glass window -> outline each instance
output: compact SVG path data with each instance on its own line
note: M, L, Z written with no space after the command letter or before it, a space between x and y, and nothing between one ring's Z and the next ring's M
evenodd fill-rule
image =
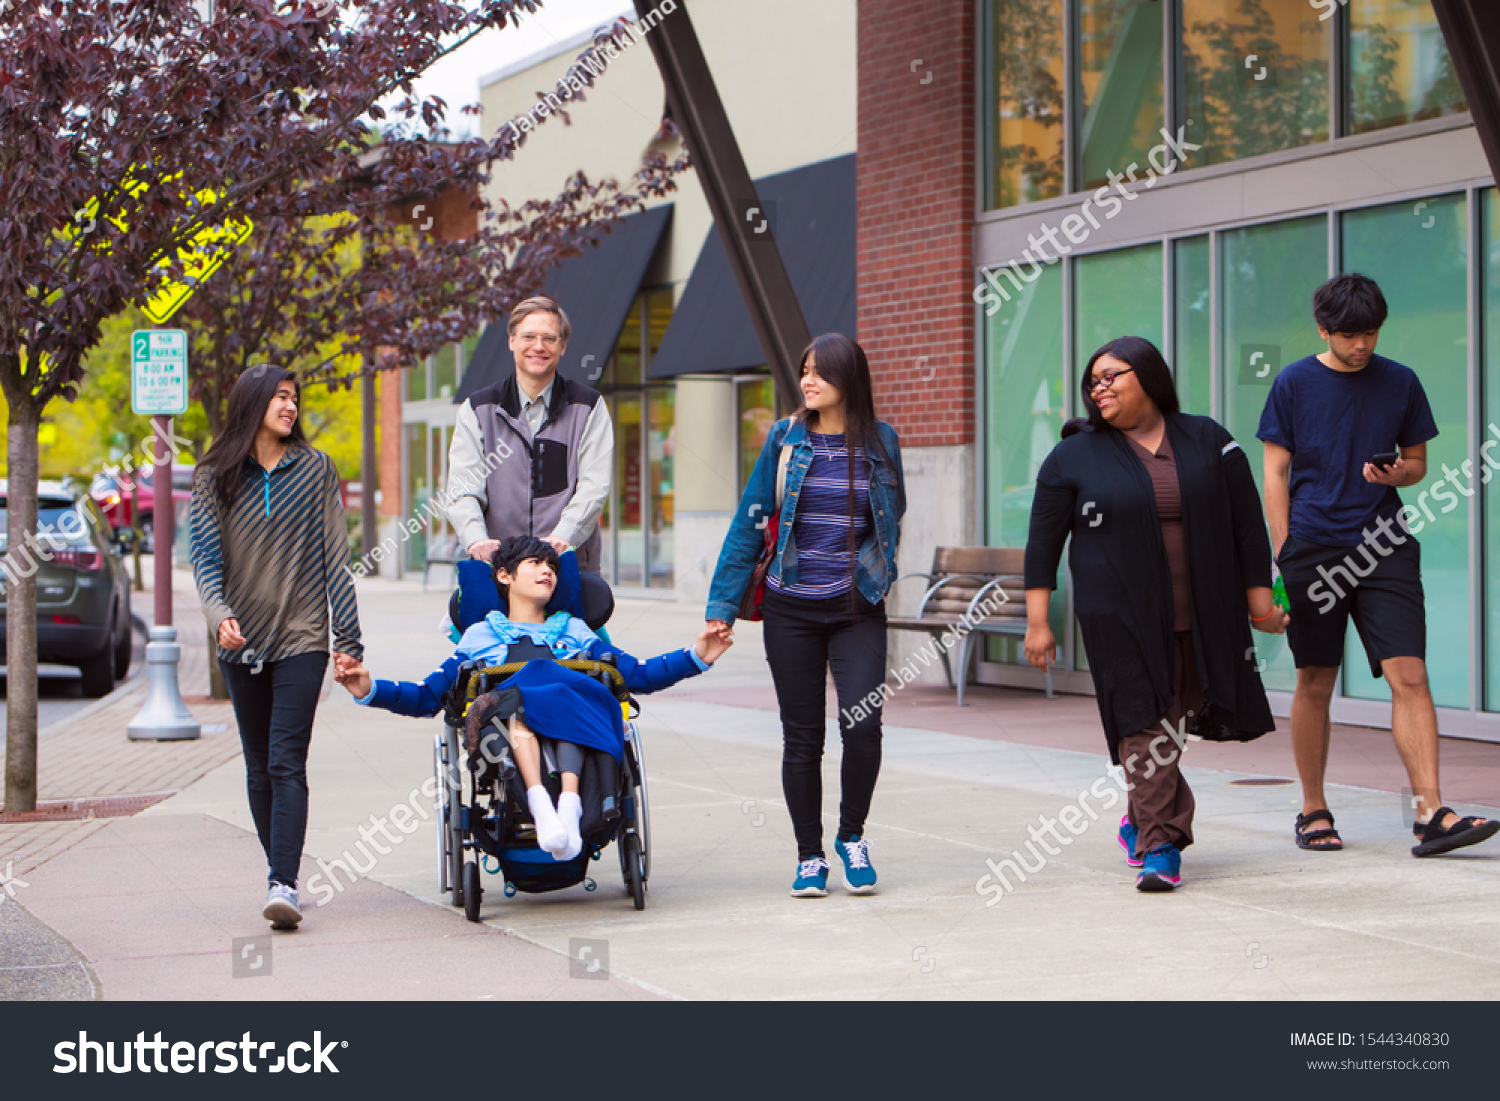
M1211 415L1211 296L1210 245L1207 235L1174 241L1174 343L1171 358L1180 405L1184 412L1199 415Z
M774 382L767 378L736 383L737 414L739 427L739 475L736 493L742 495L766 440L776 420Z
M1078 132L1080 190L1093 190L1107 182L1109 172L1127 173L1133 163L1144 177L1149 150L1160 142L1159 130L1163 127L1163 9L1170 6L1150 0L1075 0L1078 70L1075 118Z
M404 401L412 402L425 400L428 395L427 381L429 366L428 361L424 360L413 366L401 369L405 383Z
M1328 64L1333 22L1321 20L1306 0L1183 0L1181 13L1179 125L1185 127L1187 137L1205 148L1192 153L1194 168L1328 140Z
M644 582L644 543L642 537L642 516L645 493L642 439L642 395L640 391L619 393L615 397L614 423L615 429L615 483L618 488L619 509L616 535L616 584L641 586Z
M633 301L617 340L614 351L614 371L613 380L616 385L640 386L642 379L642 350L641 346L642 324L642 302L639 296Z
M1074 262L1075 363L1070 378L1075 393L1084 367L1094 352L1108 341L1124 336L1140 336L1163 348L1162 250L1159 244L1083 256Z
M1430 0L1349 0L1350 45L1349 50L1350 87L1347 126L1352 134L1463 112L1468 108Z
M653 358L658 351L673 314L674 295L670 288L663 288L651 292L645 296L646 320L648 335L647 349L648 359Z
M1000 305L986 320L986 544L1017 548L1026 546L1032 497L1039 468L1058 441L1064 416L1063 309L1063 265L1036 268L1036 277ZM1011 662L1021 660L1016 640L995 637L986 640L986 660ZM1063 592L1057 593L1051 604L1052 627L1061 641L1067 608Z
M673 583L674 446L675 390L671 387L654 387L647 391L650 411L650 431L648 435L648 459L650 470L651 517L648 548L650 564L649 585L669 588Z
M1225 232L1221 238L1221 277L1222 311L1221 360L1223 366L1224 424L1244 449L1258 486L1263 482L1263 446L1255 436L1273 378L1283 365L1322 349L1311 314L1311 295L1328 277L1328 225L1325 217L1311 217ZM1295 670L1284 636L1254 632L1258 657L1267 663L1262 676L1267 688L1290 691L1295 688Z
M1405 504L1429 503L1435 516L1419 533L1428 627L1427 663L1433 699L1440 706L1469 708L1470 571L1468 499L1450 488L1441 496L1431 494L1449 469L1461 470L1468 454L1467 217L1465 198L1459 194L1418 203L1402 202L1346 214L1341 220L1344 270L1364 272L1380 284L1391 311L1377 351L1416 370L1432 408L1440 435L1428 443L1428 478L1400 492ZM1361 646L1351 631L1346 639L1344 694L1366 698L1390 699L1385 680L1372 678ZM1456 490L1469 484L1461 475L1452 485Z
M1063 0L991 0L986 5L986 42L989 53L987 104L990 119L987 140L986 209L995 209L1058 196L1063 193L1064 109Z
M458 344L447 344L432 357L433 369L433 396L439 398L451 398L455 390L458 376Z
M432 488L428 455L428 425L422 422L404 424L407 465L407 483L404 503L406 512L400 519L404 522L409 516L421 514L420 509L430 501ZM421 570L426 557L427 539L425 529L418 529L406 542L406 569Z

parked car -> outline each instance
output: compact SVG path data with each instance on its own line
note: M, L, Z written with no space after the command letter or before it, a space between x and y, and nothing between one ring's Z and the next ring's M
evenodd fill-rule
M112 531L116 533L135 526L134 501L135 480L139 479L140 528L144 538L142 552L153 553L154 467L143 467L133 472L135 477L126 473L97 475L90 488L90 496L99 507ZM194 466L174 465L172 469L172 496L174 504L190 501Z
M37 590L37 656L39 664L72 665L80 670L84 697L104 697L129 670L132 636L129 599L129 580L123 557L130 535L115 536L100 509L90 497L82 497L54 483L43 483L38 492L38 552L28 553L19 568L35 570ZM0 482L0 555L5 553L9 545L8 504L4 482ZM7 643L5 615L9 578L0 570L0 648Z

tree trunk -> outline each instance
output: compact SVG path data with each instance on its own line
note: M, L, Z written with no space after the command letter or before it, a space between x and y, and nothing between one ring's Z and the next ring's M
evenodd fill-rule
M7 439L8 469L6 500L8 542L4 565L8 592L5 612L7 681L5 809L9 813L35 810L37 799L37 758L38 696L36 626L36 575L40 562L37 543L38 441L39 412L27 395L28 400L10 402Z

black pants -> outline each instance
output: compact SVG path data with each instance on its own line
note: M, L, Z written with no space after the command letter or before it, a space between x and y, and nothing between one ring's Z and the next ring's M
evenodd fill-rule
M295 887L305 838L308 808L307 760L316 705L329 658L328 652L310 652L268 663L255 673L256 667L220 661L230 694L243 747L249 804L258 835L269 864L269 881Z
M884 605L872 605L857 592L850 594L816 601L788 596L767 589L763 606L764 642L778 700L784 740L782 780L801 860L823 854L821 762L825 738L826 674L831 668L836 688L843 747L839 836L840 841L863 832L881 762L881 723L886 656L886 617Z

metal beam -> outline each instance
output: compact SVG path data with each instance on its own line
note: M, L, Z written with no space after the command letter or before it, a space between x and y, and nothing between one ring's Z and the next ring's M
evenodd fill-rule
M1444 37L1493 175L1500 181L1500 6L1493 0L1433 0L1433 8Z
M671 116L683 137L774 380L779 399L787 411L800 407L800 356L811 336L774 239L774 218L768 218L756 192L684 3L678 2L668 15L657 12L645 35L661 73ZM639 18L644 20L657 0L633 0Z

